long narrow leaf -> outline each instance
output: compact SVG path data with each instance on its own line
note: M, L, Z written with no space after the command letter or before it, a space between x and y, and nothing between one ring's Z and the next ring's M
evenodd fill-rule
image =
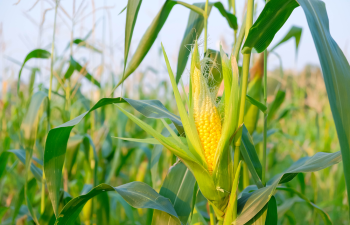
M63 208L58 217L55 224L60 225L66 225L70 224L75 221L84 206L89 200L98 195L105 192L110 191L115 191L129 204L133 207L138 208L147 208L160 210L165 212L171 215L173 219L179 220L175 210L172 205L168 199L160 195L149 186L147 184L140 182L132 182L117 187L113 187L109 185L105 184L101 184L92 189L91 191L84 195L82 195L73 199Z

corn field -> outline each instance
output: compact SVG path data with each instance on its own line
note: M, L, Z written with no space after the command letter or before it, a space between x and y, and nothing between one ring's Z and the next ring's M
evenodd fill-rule
M81 224L92 225L116 224L237 225L350 224L350 73L349 62L332 37L325 3L320 0L225 0L213 2L205 1L192 4L182 1L166 0L143 34L137 46L132 46L133 35L143 4L154 4L150 1L128 0L123 3L115 2L122 11L111 6L95 7L95 1L79 0L33 0L29 11L41 6L39 29L40 35L49 31L50 39L47 45L32 46L23 59L1 54L8 67L2 68L0 110L0 224L32 224L49 225ZM284 69L281 57L274 51L287 42L293 42L296 53L305 31L311 33L321 67L307 64L302 71ZM167 50L174 47L158 41L160 33L174 8L185 8L189 13L185 30L172 30L183 34L176 61L176 67L172 66L172 55L167 55ZM233 43L223 43L216 49L208 48L210 37L210 15L215 9L228 27ZM112 36L108 37L110 13L125 18L125 30L117 31L123 35L123 48L120 52L121 61L114 58L115 45ZM297 7L305 14L309 31L293 25L282 39L272 45L276 35ZM154 45L158 49L159 67L140 66ZM272 56L279 58L280 66L274 70L266 70ZM70 33L58 34L62 24L69 29ZM102 41L96 41L99 27L103 30ZM62 52L56 44L63 39L66 44ZM83 23L86 29L79 34L75 29ZM46 26L45 21L49 15L54 23ZM95 13L103 10L103 18L98 18ZM257 4L263 5L261 12L257 10ZM242 9L237 7L238 2L245 5ZM14 6L23 4L23 0L16 2ZM5 45L0 36L3 51ZM89 4L91 12L85 10Z

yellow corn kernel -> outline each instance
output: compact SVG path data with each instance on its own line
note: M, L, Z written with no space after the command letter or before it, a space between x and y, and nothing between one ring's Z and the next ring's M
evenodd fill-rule
M221 120L220 115L215 105L215 96L213 96L209 89L205 79L198 68L195 68L193 73L192 80L193 104L193 114L196 126L199 136L201 142L204 150L204 153L208 166L209 171L211 174L215 166L216 160L216 156L217 148L221 135Z

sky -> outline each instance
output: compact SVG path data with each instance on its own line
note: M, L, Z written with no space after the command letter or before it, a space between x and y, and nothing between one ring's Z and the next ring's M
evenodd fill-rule
M6 58L10 57L22 62L28 52L36 48L45 48L49 50L52 42L54 14L53 6L55 0L0 0L0 25L2 31L0 37L0 70L3 71L11 66L15 78L18 73L19 67ZM122 70L122 63L124 52L124 35L126 11L119 13L127 4L127 0L75 0L75 11L80 10L76 15L76 22L73 37L82 38L91 30L92 24L96 24L95 35L89 38L90 43L103 49L106 53L104 58L98 55L83 51L77 55L81 58L87 58L91 66L102 60L110 61L113 68L119 74ZM270 46L280 41L292 26L297 26L303 29L297 59L295 55L295 47L294 40L285 43L275 51L281 56L284 69L300 70L307 64L319 64L317 53L302 8L298 7L293 12L289 19L277 34ZM160 68L164 68L164 60L159 53L162 42L172 65L175 71L177 60L177 56L189 14L189 10L181 5L176 5L171 12L153 47L140 66L140 71L150 66ZM329 17L331 34L349 60L350 52L350 31L349 27L350 17L348 10L350 6L350 0L324 0ZM219 49L220 43L225 46L231 46L233 42L233 32L216 8L213 8L208 23L208 48ZM161 0L143 0L136 23L129 54L131 57L143 35L165 1ZM70 41L71 33L71 18L73 10L73 0L61 0L57 23L55 41L57 54L61 53ZM271 70L280 65L277 57L270 55L267 68ZM240 23L245 1L237 0L237 18ZM260 12L264 5L264 0L256 0L256 11ZM29 63L42 65L48 69L48 62L35 62ZM41 34L39 28L45 11L45 20L43 24ZM192 0L182 0L191 4L204 1ZM93 2L97 13L91 14ZM227 0L222 0L223 5L227 7ZM225 50L229 52L230 47Z

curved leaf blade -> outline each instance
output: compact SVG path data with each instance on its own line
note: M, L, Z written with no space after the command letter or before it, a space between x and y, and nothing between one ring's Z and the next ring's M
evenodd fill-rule
M294 37L295 38L295 42L296 52L298 52L298 48L299 46L300 40L302 33L302 29L301 27L293 26L280 42L279 42L273 47L272 47L270 51L272 51L276 48L283 43L287 42L289 40Z
M341 152L343 157L343 166L347 189L347 192L350 193L350 115L350 91L349 87L350 81L350 65L343 53L332 37L329 30L329 22L324 2L316 0L298 0L306 16L308 23L316 48L319 57L328 97L339 140ZM348 202L350 202L350 196L348 193Z
M266 49L269 45L273 39L275 35L284 24L287 20L294 9L300 5L294 0L287 0L283 1L277 0L271 0L267 2L263 10L256 21L250 29L249 34L243 46L242 53L247 53L251 52L252 48L256 49L259 54Z
M342 158L340 151L333 153L318 153L311 157L306 157L301 159L296 162L288 169L283 173L277 176L277 178L269 181L270 185L263 188L257 190L252 193L247 194L243 194L241 198L238 201L238 211L241 212L236 221L236 224L244 224L247 222L263 209L269 201L271 197L274 193L278 185L278 184L289 181L295 176L294 174L305 172L312 172L321 170L327 167L331 166L340 162Z
M160 195L148 185L144 183L140 182L132 182L117 187L113 187L109 185L105 184L101 184L97 186L87 193L87 194L76 197L66 204L58 216L55 225L65 225L75 221L85 204L91 199L97 195L109 191L116 191L127 203L133 207L138 208L147 208L160 210L165 212L171 215L178 220L178 217L172 205L168 199Z
M44 157L44 171L46 178L49 195L54 209L55 215L58 215L59 189L60 190L62 175L62 170L65 158L69 136L72 129L77 124L88 114L92 111L106 105L120 103L131 103L130 105L147 117L154 118L168 118L177 123L181 122L175 115L170 113L158 100L148 101L141 101L119 98L102 98L88 111L73 119L49 131L46 141Z
M263 112L266 112L267 108L264 104L256 100L250 96L248 95L246 95L246 100L250 102L250 103L258 108Z
M152 46L156 39L159 33L166 21L172 9L178 2L171 0L167 0L162 7L155 18L153 20L151 24L148 28L146 32L143 36L138 46L136 51L132 57L126 68L122 78L116 86L115 88L117 87L124 82L125 78L126 79L133 73L143 60Z
M33 58L36 58L47 59L51 57L51 53L43 49L36 49L27 54L27 56L26 56L19 72L17 84L17 92L19 91L20 79L22 71L27 61Z

